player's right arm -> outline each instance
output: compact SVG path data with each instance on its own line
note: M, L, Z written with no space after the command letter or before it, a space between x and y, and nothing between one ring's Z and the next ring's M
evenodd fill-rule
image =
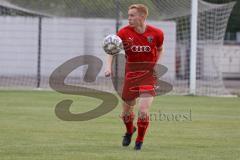
M113 56L111 55L107 55L107 64L105 72L105 77L107 77L111 76L112 72L112 71L111 67L112 69L111 65L112 67Z

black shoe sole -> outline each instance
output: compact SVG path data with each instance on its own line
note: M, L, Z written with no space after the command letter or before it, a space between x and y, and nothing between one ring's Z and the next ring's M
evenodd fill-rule
M139 142L140 144L135 143L135 145L134 150L138 151L141 150L143 143L144 142Z
M132 135L136 132L137 128L134 126L133 132L130 139L130 142L127 144L122 143L122 146L125 147L129 146L131 142Z

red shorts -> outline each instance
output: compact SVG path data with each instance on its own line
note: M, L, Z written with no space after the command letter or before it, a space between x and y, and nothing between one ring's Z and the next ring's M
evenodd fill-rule
M155 90L156 78L151 72L143 70L143 71L126 72L125 77L122 94L122 99L125 101L130 101L135 99L140 96L140 94L146 93L152 95L150 96L155 96L156 94Z

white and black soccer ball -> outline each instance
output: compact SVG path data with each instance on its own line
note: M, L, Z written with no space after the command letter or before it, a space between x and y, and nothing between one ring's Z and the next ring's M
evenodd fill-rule
M121 38L116 35L112 34L111 34L107 36L106 36L103 41L103 48L106 53L110 55L114 55L120 52L123 48L123 46Z

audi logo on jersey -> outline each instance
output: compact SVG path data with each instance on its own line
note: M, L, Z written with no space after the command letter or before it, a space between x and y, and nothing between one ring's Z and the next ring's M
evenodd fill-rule
M151 52L151 47L149 46L142 46L138 45L134 45L132 46L131 47L131 51L134 52Z

